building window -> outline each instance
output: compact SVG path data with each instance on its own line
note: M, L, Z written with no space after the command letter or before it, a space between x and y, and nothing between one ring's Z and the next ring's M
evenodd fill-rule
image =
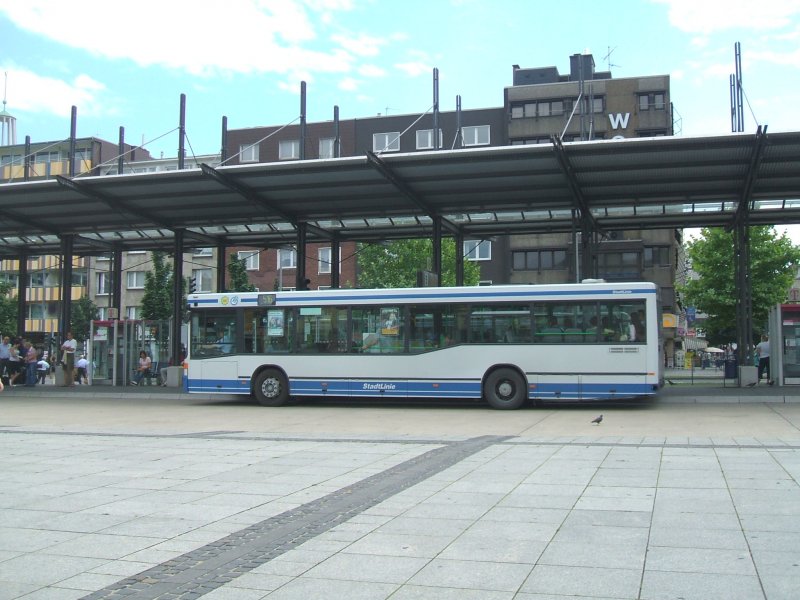
M587 113L589 112L589 108L591 105L591 112L596 114L604 112L604 97L600 96L595 96L591 98L585 98L584 107Z
M108 320L108 307L97 307L97 319L101 321L105 321Z
M654 110L665 110L665 92L652 92L639 95L639 108L641 111Z
M127 289L143 289L145 286L145 271L128 271L127 274Z
M282 249L278 249L277 256L277 268L280 269L296 268L296 251L293 249Z
M465 240L463 249L465 259L472 261L482 261L491 260L491 241L487 240Z
M432 128L427 130L418 130L416 133L416 149L421 150L434 148L434 140ZM443 137L441 128L439 130L439 142L438 147L442 148Z
M563 115L565 111L571 111L572 107L572 100L560 98L557 99L517 104L511 106L511 118L522 118L539 117L558 116Z
M43 305L40 303L28 303L26 312L27 312L26 318L31 319L41 319L45 318L45 311Z
M334 148L335 138L324 138L319 140L319 158L334 158Z
M199 293L208 292L212 291L212 269L192 269L192 278L195 284L195 290Z
M670 248L667 246L647 246L644 248L643 261L643 267L670 266Z
M111 285L111 278L109 272L96 272L96 295L107 295L110 293Z
M44 287L45 278L45 274L42 270L37 272L31 273L29 275L29 287L33 288L37 288Z
M60 161L60 151L55 151L53 152L40 152L36 153L34 161L36 163L42 164L58 162Z
M548 249L542 250L514 251L512 255L512 266L515 271L532 271L555 270L563 270L568 268L566 250L554 250Z
M134 320L141 319L141 306L127 306L126 309L126 318L129 320Z
M239 260L244 261L246 270L259 270L259 259L260 255L259 251L247 250L249 251L239 251L237 254Z
M255 144L241 144L239 150L240 162L258 162L259 158L259 147L257 143Z
M373 134L373 151L378 153L383 152L395 152L400 150L400 132L388 132L386 133L377 133Z
M618 281L623 280L635 280L641 278L640 255L638 251L621 251L619 252L606 252L598 254L598 273L601 278Z
M72 275L72 286L82 287L86 287L88 284L88 274L86 270L73 270Z
M462 128L462 137L464 141L464 145L467 146L488 145L490 142L490 125L482 125L480 126L470 126Z
M332 255L332 247L324 247L318 249L318 273L323 274L328 274L332 272L332 266L334 261ZM341 272L341 263L337 260L339 272Z
M19 279L19 275L15 273L4 272L0 272L0 283L5 283L10 285L13 287L18 287Z
M284 140L279 142L279 149L278 156L279 160L295 160L300 158L300 144L299 140Z
M193 256L200 257L212 257L212 248L207 247L205 248L197 248L193 250Z

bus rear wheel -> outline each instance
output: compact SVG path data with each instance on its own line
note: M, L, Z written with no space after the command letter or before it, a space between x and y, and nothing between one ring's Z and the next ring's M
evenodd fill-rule
M288 383L285 376L278 369L266 369L257 376L254 387L254 394L260 405L273 407L283 405L289 400L289 394Z
M527 386L523 377L515 370L508 368L500 368L490 373L486 378L484 384L484 396L489 405L493 408L498 409L515 409L520 408L527 398Z

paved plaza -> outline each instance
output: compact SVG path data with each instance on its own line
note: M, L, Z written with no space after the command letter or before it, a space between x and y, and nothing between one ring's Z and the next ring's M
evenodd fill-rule
M800 587L800 402L784 390L752 391L735 403L719 402L728 392L674 392L647 404L531 408L518 411L493 411L478 405L393 405L317 402L269 410L239 399L190 396L164 390L44 389L0 393L0 600L151 599L257 600L371 599L562 600L579 598L654 599L797 599ZM599 427L588 422L601 411L605 418Z

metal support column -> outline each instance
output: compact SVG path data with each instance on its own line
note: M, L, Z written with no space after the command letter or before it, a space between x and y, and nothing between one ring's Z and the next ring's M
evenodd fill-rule
M582 229L581 240L581 279L588 278L597 278L598 274L596 250L596 233L588 227L584 226Z
M113 252L112 269L112 288L111 305L118 310L118 317L122 317L121 312L122 302L121 304L122 290L122 251L121 247L116 247Z
M77 124L77 107L72 105L71 112L71 117L70 134L68 156L68 173L70 178L75 178L75 162L76 146Z
M31 176L31 166L32 162L31 157L31 139L28 134L25 138L25 148L23 180L25 181L29 181Z
M335 289L340 288L340 259L341 245L338 240L332 240L331 245L331 287Z
M300 103L299 148L299 159L302 160L306 159L305 153L307 129L306 116L306 82L301 80Z
M228 140L227 142L228 132L227 117L223 115L222 119L221 132L221 145L220 156L221 160L220 164L223 165L226 163L228 157L227 152L227 148Z
M307 232L307 223L300 222L297 228L297 242L296 257L297 261L296 268L296 290L308 290L308 282L306 275L306 254Z
M437 279L437 283L439 286L443 285L442 260L442 218L438 215L433 217L433 229L432 270L436 275Z
M17 336L21 336L25 333L26 325L26 296L29 284L28 261L28 255L24 253L18 257L19 264L17 288Z
M124 127L120 126L119 128L118 151L117 168L118 166L118 174L123 174L125 155L125 132Z
M438 68L433 68L433 133L432 131L433 138L433 150L439 150L440 146L438 133L439 129L439 72Z
M226 292L226 258L225 254L226 248L225 244L219 243L215 252L217 253L216 260L216 267L217 277L216 288L217 292Z
M334 109L334 114L333 118L334 122L334 138L333 157L337 158L341 157L341 136L340 129L339 106L335 104Z
M183 289L183 251L184 229L174 229L173 268L173 313L171 337L171 355L173 360L173 364L178 365L177 361L181 354L181 328L183 321L184 306Z
M463 234L457 234L455 237L455 282L456 286L464 286L464 238Z
M61 344L65 341L65 333L71 329L71 306L73 251L73 244L74 240L73 235L68 234L61 237L61 311L59 326L59 331L61 338Z
M185 130L186 96L183 92L180 96L179 121L179 134L178 157L178 169L182 171L185 167Z
M753 365L753 334L752 311L752 292L750 276L749 233L748 214L744 213L744 218L737 221L734 231L734 262L736 290L736 314L737 344L737 357L739 365Z

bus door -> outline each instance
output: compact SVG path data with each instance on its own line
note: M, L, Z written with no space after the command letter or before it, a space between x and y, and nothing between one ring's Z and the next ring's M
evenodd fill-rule
M407 355L409 342L405 311L399 306L359 306L353 308L351 314L351 344L350 353L361 356L352 362L357 365L358 376L351 377L348 382L350 397L367 397L406 398L408 394L408 379L395 377L397 355Z

